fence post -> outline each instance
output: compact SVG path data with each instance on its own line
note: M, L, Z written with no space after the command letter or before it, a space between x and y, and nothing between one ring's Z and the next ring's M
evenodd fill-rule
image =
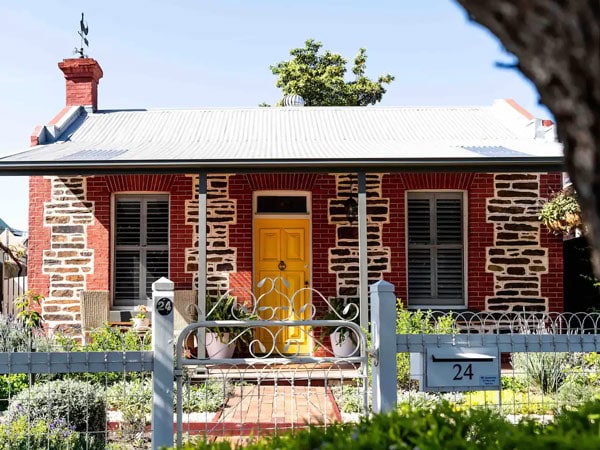
M174 283L163 277L152 284L153 293L152 298L153 303L152 318L152 348L154 356L154 363L152 377L153 394L152 415L152 448L157 449L164 446L173 447L173 421L174 407L173 403L174 369L173 347L174 337L174 321L173 317Z
M375 351L375 356L372 360L372 385L373 413L389 413L396 408L397 394L396 337L396 298L393 284L382 280L370 285L371 321L372 344Z

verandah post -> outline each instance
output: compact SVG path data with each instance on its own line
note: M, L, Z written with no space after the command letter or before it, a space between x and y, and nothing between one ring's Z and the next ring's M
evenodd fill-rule
M174 289L174 283L163 277L153 283L152 288L153 292L152 297L153 304L152 315L152 347L154 358L152 377L153 398L152 409L152 448L173 447L173 428L174 406L173 402L174 394L173 390L174 382L174 315L173 311Z
M368 242L367 223L368 225L367 210L366 179L366 173L361 171L357 173L358 185L358 230L359 276L359 286L360 326L365 329L368 327L368 269Z
M396 297L392 283L381 280L370 286L371 324L372 345L376 353L372 361L372 383L373 413L384 413L392 411L396 408L397 398L397 390L396 341Z
M206 319L207 270L207 207L208 175L204 170L198 173L198 269L198 290L197 307L198 316L197 320L201 321ZM198 342L198 358L202 359L206 357L204 329L198 329L196 334Z

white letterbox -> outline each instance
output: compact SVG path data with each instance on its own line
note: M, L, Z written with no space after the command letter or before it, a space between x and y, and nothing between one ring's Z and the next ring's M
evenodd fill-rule
M480 347L430 346L425 349L425 376L423 390L440 392L445 391L451 392L460 391L495 390L500 389L500 355L498 347Z

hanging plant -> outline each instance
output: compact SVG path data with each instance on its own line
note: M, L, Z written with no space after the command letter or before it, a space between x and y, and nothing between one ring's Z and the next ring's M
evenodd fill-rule
M582 227L581 209L575 195L568 192L563 191L556 194L542 206L540 213L539 218L550 231L567 235L571 233L577 228Z

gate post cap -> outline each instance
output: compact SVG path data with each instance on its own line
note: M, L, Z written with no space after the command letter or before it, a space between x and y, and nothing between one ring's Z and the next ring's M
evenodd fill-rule
M394 285L384 280L381 280L376 282L370 286L370 292L394 292Z
M174 289L174 283L168 279L164 277L161 277L161 278L152 283L152 287L153 291L173 291Z

